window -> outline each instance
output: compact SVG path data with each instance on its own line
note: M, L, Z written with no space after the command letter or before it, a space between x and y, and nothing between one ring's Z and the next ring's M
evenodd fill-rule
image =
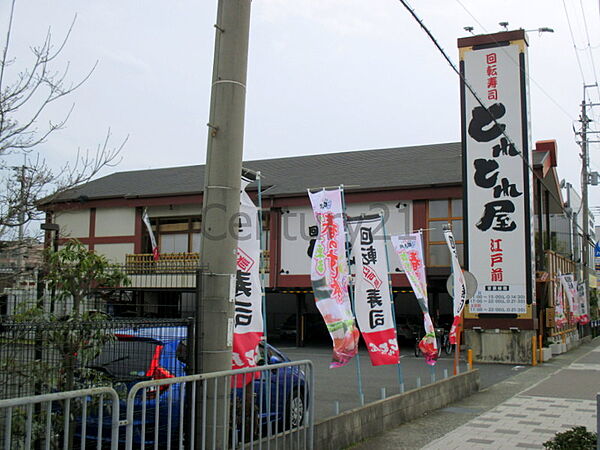
M185 253L199 251L195 248L199 245L199 233L201 222L199 217L179 217L175 218L151 218L152 227L156 237L160 253ZM144 227L144 249L146 253L151 253L151 247L148 235Z
M445 199L443 200L430 200L428 203L428 250L427 254L428 258L428 266L450 266L450 255L443 234L443 226L450 223L456 243L458 257L461 264L463 264L464 247L463 234L462 205L462 199Z
M156 237L160 253L199 253L201 236L200 232L201 228L201 217L160 217L158 218L151 218L152 228ZM268 209L264 209L262 214L263 224L263 244L268 250L269 240L270 216ZM151 253L152 250L148 234L145 227L143 229L143 247L145 253Z

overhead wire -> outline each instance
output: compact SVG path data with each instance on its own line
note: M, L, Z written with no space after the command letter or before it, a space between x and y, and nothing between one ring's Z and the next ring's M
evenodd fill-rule
M562 112L572 121L572 114L568 112L566 108L564 107L547 91L528 73L526 73L528 80L534 84L540 91L545 96ZM460 0L455 0L472 19L481 27L484 32L488 33L488 31L486 28L471 12ZM518 68L519 65L517 61L514 61L510 55L507 55Z
M557 197L543 179L537 175L529 162L524 156L522 150L518 148L513 139L507 134L505 129L501 126L493 115L489 111L475 91L441 46L431 31L427 27L411 6L404 0L396 0L401 3L426 34L451 67L453 71L457 74L464 85L474 97L476 101L488 114L491 122L500 129L502 134L517 152L530 172L546 189L548 194L563 208L562 200ZM577 228L584 232L585 236L589 234L579 224L575 224Z
M600 89L596 74L596 70L592 52L591 51L592 48L589 35L589 31L586 18L585 11L581 0L580 0L580 4L586 32L587 41L587 45L580 50L581 51L589 50L594 76L596 89ZM583 84L586 84L583 68L579 57L578 48L575 41L573 30L566 5L563 0L563 7L564 7L570 32L572 44L576 51L575 52ZM525 74L548 98L566 114L573 123L581 120L574 120L570 114L549 94L547 93L539 83L527 74ZM459 0L455 0L472 19L486 32L487 32L486 28L468 8ZM600 122L598 114L592 108L590 111L594 117L596 123ZM508 56L514 64L518 66L518 64L509 54ZM588 98L589 104L593 104L591 98ZM600 90L598 90L599 99L600 97ZM586 93L585 88L583 93ZM579 143L575 138L576 143Z
M591 45L589 31L585 11L583 5L582 0L580 0L580 6L583 19L584 27L585 32L587 41L587 50L588 50L594 78L596 90L598 94L598 98L600 99L600 88L598 84L598 80L596 68L593 53L591 49Z
M579 52L575 43L575 39L570 19L565 0L562 0L563 5L571 38L573 45L577 62L582 80L585 85L585 78L583 69L579 55Z

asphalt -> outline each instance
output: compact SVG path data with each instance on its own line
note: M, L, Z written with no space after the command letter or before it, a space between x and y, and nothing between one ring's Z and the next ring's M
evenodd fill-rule
M330 343L299 348L291 346L289 342L276 342L276 346L293 360L312 360L315 376L315 418L317 422L341 412L361 406L359 392L359 370L365 404L381 399L383 395L389 396L400 393L400 377L404 382L405 391L416 388L419 384L423 386L453 373L453 355L443 355L434 367L427 366L423 357L415 357L412 347L406 344L401 348L401 366L372 366L366 349L361 347L359 358L355 358L348 366L333 369L329 368L332 352ZM488 364L479 366L481 387L485 388L501 381L519 372L527 371L529 367L501 364ZM467 370L466 362L462 360L459 367L463 371Z
M477 393L456 403L398 427L381 435L350 447L354 450L424 449L487 449L543 448L543 444L558 433L583 424L590 431L596 431L597 415L596 395L600 390L600 337L563 354L553 357L550 361L516 374L482 389Z

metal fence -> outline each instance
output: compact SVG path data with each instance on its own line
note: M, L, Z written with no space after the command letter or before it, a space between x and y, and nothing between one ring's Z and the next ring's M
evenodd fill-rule
M0 399L48 393L113 384L115 380L126 382L150 379L155 376L155 367L151 367L157 347L161 347L161 364L175 372L173 376L185 375L185 364L177 359L176 346L192 333L193 319L177 319L143 320L139 319L119 320L104 320L104 315L98 314L98 320L80 321L69 319L64 320L19 322L7 321L0 323ZM133 353L138 355L136 359L128 357Z
M137 383L120 392L117 388L92 389L0 401L0 428L3 434L4 448L54 448L77 449L106 447L132 449L213 449L264 448L313 449L314 409L314 373L311 361L299 361L265 365L255 368L179 377L169 377Z
M173 318L191 316L196 309L197 296L200 289L200 276L202 269L194 259L187 261L152 261L151 265L129 264L114 266L127 276L127 282L120 286L108 288L99 285L93 294L82 300L79 313L91 310L105 312L114 317L142 317L151 318L168 317ZM71 314L74 306L71 298L53 289L47 289L46 282L42 281L13 288L0 288L0 315L8 318L20 316L32 307L58 317Z
M105 387L11 399L0 400L0 441L3 449L61 449L90 448L90 442L99 444L95 447L101 449L103 442L113 450L118 449L118 439L120 408L119 398L114 389ZM107 428L97 425L104 423L111 424Z

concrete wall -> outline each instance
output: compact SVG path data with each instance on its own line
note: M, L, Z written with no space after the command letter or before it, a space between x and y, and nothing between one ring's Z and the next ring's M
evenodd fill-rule
M457 400L467 397L479 390L479 373L476 369L466 373L445 379L418 389L413 390L348 411L336 416L315 424L314 443L314 449L328 449L335 450L346 447L365 439L378 435L399 425L422 416L428 412L441 408Z
M534 330L522 330L515 332L508 330L487 329L482 332L467 330L464 331L465 345L469 348L473 350L473 355L474 361L481 362L495 362L515 364L532 364L532 338L536 335Z

